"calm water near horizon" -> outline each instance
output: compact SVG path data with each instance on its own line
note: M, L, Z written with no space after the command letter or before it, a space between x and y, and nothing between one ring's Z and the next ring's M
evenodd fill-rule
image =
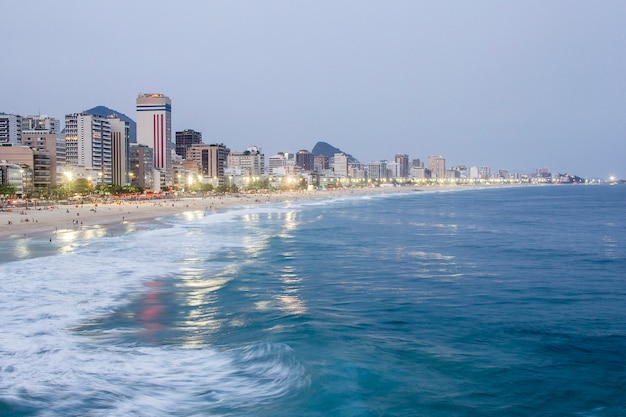
M222 212L196 212L157 220L130 234L123 229L90 232L99 239L71 233L50 243L46 237L0 243L0 416L625 416L626 409L626 186L576 186L572 185L408 193L249 206Z

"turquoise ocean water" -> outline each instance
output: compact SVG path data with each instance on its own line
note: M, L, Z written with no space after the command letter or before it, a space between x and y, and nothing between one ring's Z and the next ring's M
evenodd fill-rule
M49 242L47 237L0 243L0 416L625 416L626 409L626 186L548 186L413 193L260 205L219 212L195 212L143 225L131 234L121 229L97 239L73 232Z

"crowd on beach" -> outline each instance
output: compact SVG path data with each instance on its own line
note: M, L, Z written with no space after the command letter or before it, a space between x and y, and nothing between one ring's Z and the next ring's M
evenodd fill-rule
M44 233L56 233L63 230L73 230L84 227L104 226L126 222L136 222L176 213L199 210L207 211L241 205L268 203L373 193L414 191L415 187L398 187L394 188L361 188L326 191L315 190L311 191L279 191L233 194L223 194L211 193L181 198L170 196L163 198L123 198L58 202L40 202L36 205L32 203L24 207L6 207L0 214L0 238L21 238Z

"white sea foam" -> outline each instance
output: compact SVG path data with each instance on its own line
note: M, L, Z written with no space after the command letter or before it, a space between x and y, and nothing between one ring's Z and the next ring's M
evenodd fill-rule
M168 278L168 274L182 274L194 257L205 258L215 252L229 247L254 248L268 237L262 233L236 233L233 225L258 230L254 216L284 216L288 211L279 207L258 207L206 215L201 212L167 220L170 227L141 231L123 236L92 239L77 244L66 254L15 261L0 265L0 306L3 312L2 336L0 340L0 391L4 400L21 406L48 410L39 414L45 416L68 414L76 408L94 410L89 415L133 415L146 416L178 414L191 415L222 407L246 408L301 386L304 377L302 368L293 358L289 348L283 345L261 344L219 350L211 347L192 348L156 346L144 347L114 345L72 332L72 328L91 319L109 314L147 291L146 282ZM214 267L229 268L237 266L229 264Z

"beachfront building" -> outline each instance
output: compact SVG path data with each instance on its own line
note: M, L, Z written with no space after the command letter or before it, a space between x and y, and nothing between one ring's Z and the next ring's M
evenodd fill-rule
M354 180L364 180L366 177L365 171L361 163L359 162L351 162L348 167L348 177ZM363 181L355 181L355 183L360 183Z
M34 185L35 189L43 193L50 190L63 182L63 174L65 163L65 143L64 136L60 133L60 123L58 119L45 115L30 115L21 117L21 145L30 147L34 152Z
M399 173L399 166L397 162L393 161L386 161L387 169L387 177L390 178L400 178Z
M287 152L278 152L278 153L268 158L268 174L271 176L282 176L286 174L289 169L287 168L295 166L294 154Z
M166 186L172 184L172 145L171 122L171 101L166 95L155 93L149 94L141 94L137 97L136 104L137 143L143 145L150 146L153 150L154 156L153 161L154 165L154 169L159 172L154 175L160 177L155 182L164 181Z
M57 147L61 135L57 133L53 133L43 130L26 130L22 132L22 145L31 148L34 153L34 164L33 168L34 172L34 188L43 192L49 191L63 181L61 177L65 163L64 157L59 160L59 154Z
M550 168L544 167L542 168L537 168L536 171L536 175L534 175L538 178L551 178L551 172Z
M296 166L300 167L304 171L314 171L314 154L307 150L299 150L295 156L295 162Z
M194 188L203 184L210 184L217 187L217 180L215 183L207 178L206 181L203 175L200 174L199 167L195 161L189 159L185 160L180 159L173 161L174 184L174 188L181 192L190 191Z
M411 178L418 180L425 180L429 178L430 178L430 173L427 168L426 169L423 165L421 166L412 166L410 170L410 174Z
M454 179L455 178L459 180L466 181L469 179L469 170L467 166L463 165L462 165L451 167L450 170L455 172L456 173L453 178ZM450 174L448 174L449 179L450 178Z
M489 166L481 166L479 169L479 176L481 179L488 180L490 179L492 174L491 171L491 167ZM549 175L545 177L549 177Z
M218 185L225 185L225 170L227 163L228 154L230 153L230 149L223 144L193 144L187 151L187 159L195 161L198 165L200 174L205 177L217 182Z
M21 132L22 128L21 123L21 116L17 115L10 114L0 113L0 144L4 144L21 145Z
M15 191L15 195L19 197L24 197L24 170L21 165L12 163L4 160L0 157L0 185L8 185L13 186Z
M268 159L268 173L270 176L275 175L279 172L284 172L284 168L287 160L284 153L280 152L275 155L270 156Z
M5 167L3 184L9 184L15 186L17 190L16 194L20 196L32 195L34 188L35 151L27 146L21 146L5 145L0 147L0 159Z
M265 172L265 158L259 147L255 146L251 146L247 148L247 150L242 152L232 151L228 154L227 161L227 166L229 169L238 168L241 176L248 177L262 177Z
M373 161L368 163L368 177L370 181L379 182L383 182L387 180L387 165L385 161Z
M65 115L65 140L66 164L77 178L94 178L98 184L112 184L112 154L111 127L109 119L105 117L83 113Z
M129 163L130 143L130 128L129 123L115 116L109 116L109 121L111 129L111 153L112 157L111 180L112 185L125 186L130 184L129 175L130 167Z
M410 176L409 165L409 157L407 154L403 154L397 153L394 158L394 161L396 165L396 169L395 178L407 178Z
M187 158L187 149L196 144L202 144L202 133L189 129L184 130L176 132L175 137L175 153L180 156L183 160Z
M442 156L433 155L428 157L428 168L431 173L433 179L441 180L445 180L446 176L445 160Z
M446 171L446 180L450 181L451 182L456 182L460 180L461 178L461 173L458 169L452 168Z
M147 145L135 144L131 144L129 152L129 177L130 185L148 190L153 188L153 168L154 164L153 159L153 149Z
M340 178L344 178L348 177L348 156L344 153L335 153L334 158L333 167L335 175Z

